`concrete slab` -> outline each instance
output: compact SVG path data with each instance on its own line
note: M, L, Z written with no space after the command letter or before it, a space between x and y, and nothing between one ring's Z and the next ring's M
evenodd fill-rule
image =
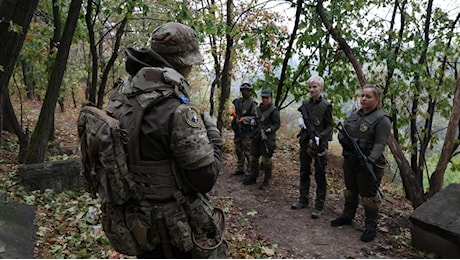
M430 199L415 209L409 218L412 223L411 232L413 245L419 249L434 252L443 258L460 258L460 184L452 184L436 194Z
M0 258L13 259L32 259L34 255L35 233L36 232L34 222L36 207L14 202L6 202L4 194L0 193Z

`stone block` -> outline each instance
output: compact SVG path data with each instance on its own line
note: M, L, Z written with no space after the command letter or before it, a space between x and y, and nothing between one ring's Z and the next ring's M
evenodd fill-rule
M452 184L436 194L430 199L415 209L409 218L412 224L411 227L412 243L416 248L437 253L441 258L460 258L460 184Z
M0 259L32 259L34 255L35 235L36 231L35 230L34 222L36 207L14 202L5 202L5 196L0 193Z
M84 187L84 178L81 173L82 165L80 159L73 159L69 160L65 160L49 162L34 164L20 165L18 169L18 175L20 179L20 183L28 190L39 190L52 189L56 192L60 192L67 189L74 190L80 189Z

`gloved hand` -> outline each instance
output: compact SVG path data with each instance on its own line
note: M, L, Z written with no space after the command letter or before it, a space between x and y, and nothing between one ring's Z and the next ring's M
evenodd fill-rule
M223 144L220 131L218 130L217 126L216 119L210 116L210 114L206 111L202 111L201 114L205 127L207 131L207 135L209 139L213 144L222 146L221 145Z
M306 129L306 126L304 121L302 117L298 119L298 124L300 128Z
M321 138L317 136L313 137L315 138L316 145L319 146L319 145Z
M252 126L256 126L257 124L256 120L255 119L251 119L250 124Z

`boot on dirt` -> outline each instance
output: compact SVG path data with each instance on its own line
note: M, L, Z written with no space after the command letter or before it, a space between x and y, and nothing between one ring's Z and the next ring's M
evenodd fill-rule
M373 241L376 235L376 231L372 230L370 230L366 229L362 234L360 238L361 241L365 242L369 242Z
M316 219L320 218L320 217L322 214L322 210L316 209L312 212L311 217L312 219Z
M269 182L264 180L260 186L259 189L261 190L265 190L269 188Z
M291 209L295 209L296 210L304 208L309 208L309 203L307 202L297 201L299 202L296 202L291 205Z
M254 177L250 175L245 175L245 176L243 180L243 185L247 185L256 184L256 177Z
M336 226L351 225L352 223L352 219L346 219L341 216L335 219L330 222L331 226Z

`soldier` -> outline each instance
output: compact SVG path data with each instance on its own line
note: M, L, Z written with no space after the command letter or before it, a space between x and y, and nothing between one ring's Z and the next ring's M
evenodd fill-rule
M298 136L300 137L300 171L299 200L295 203L291 205L291 209L299 209L309 207L309 195L311 168L312 161L314 161L315 169L316 192L315 207L311 215L315 220L321 216L326 196L327 184L325 168L327 163L327 157L328 143L332 138L333 121L332 118L332 104L322 96L321 93L324 87L324 82L323 78L317 75L312 75L307 82L310 95L309 100L304 100L298 110L303 115L299 120L299 124L301 131Z
M251 131L251 127L250 122L256 116L257 102L251 97L252 91L252 85L248 83L244 83L240 86L240 90L242 97L233 100L234 108L232 112L232 116L234 117L232 121L232 127L234 131L234 142L235 150L237 157L237 170L231 174L234 175L245 175L245 162L246 164L246 168L249 169L249 157L251 141L250 136Z
M252 138L249 163L250 161L250 174L245 175L243 182L244 185L256 184L256 182L259 172L259 166L262 166L264 174L264 179L262 183L259 187L259 189L264 190L268 188L270 180L272 176L272 159L273 153L276 147L276 132L280 126L280 114L278 108L272 104L273 94L270 89L266 89L261 92L262 102L257 109L256 115L256 119L253 119L251 123L253 125ZM260 156L262 156L261 164L259 161Z
M199 44L194 29L180 23L170 22L157 27L153 32L151 38L151 47L138 50L127 48L126 69L130 76L122 80L111 96L107 109L109 113L120 119L122 129L128 134L125 139L128 158L129 177L132 181L129 200L121 205L105 204L103 208L104 229L112 245L119 251L131 252L139 258L227 258L227 245L223 238L224 228L224 216L222 211L212 206L206 193L210 191L215 183L221 167L221 153L222 139L215 122L206 112L199 112L197 108L190 103L190 87L186 79L195 64L201 63L203 59L199 49ZM138 111L144 111L141 118L136 118ZM136 122L140 122L140 128L135 130Z
M388 163L383 153L385 145L390 134L391 124L389 117L380 109L381 95L381 91L378 87L371 85L367 85L362 89L362 93L360 101L361 107L358 111L353 112L346 120L343 127L348 133L350 137L354 139L370 163L375 175L376 181L362 165L349 140L345 139L344 135L340 132L338 136L340 142L343 148L343 155L344 159L343 168L346 189L344 193L345 203L341 216L331 221L331 226L351 225L358 206L360 196L365 212L365 229L360 238L362 242L369 242L375 239L378 219L378 206L379 200L377 192L384 173L384 169Z

